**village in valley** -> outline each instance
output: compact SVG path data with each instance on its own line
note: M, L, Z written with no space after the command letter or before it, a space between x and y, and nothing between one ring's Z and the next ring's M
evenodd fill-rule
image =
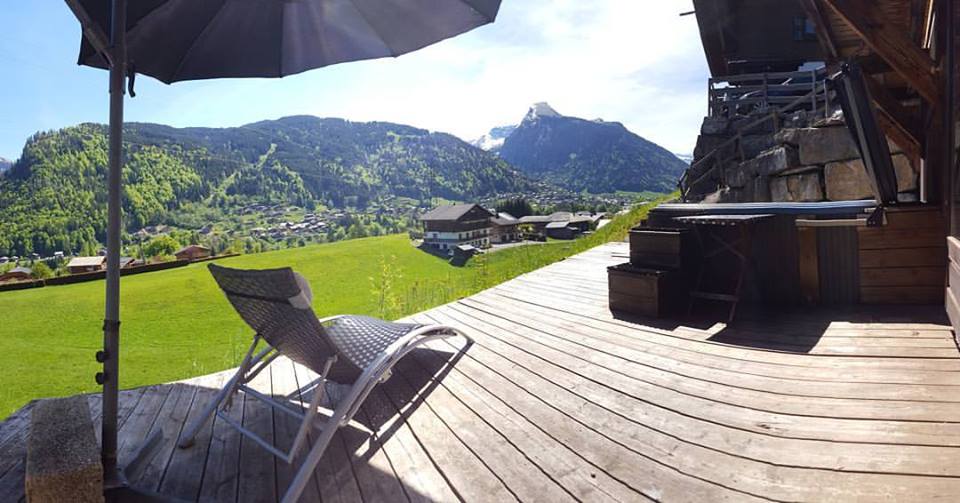
M438 199L423 201L404 197L388 196L368 203L364 209L314 207L310 209L290 204L257 202L241 205L214 221L173 222L145 226L126 238L120 265L127 275L185 265L196 261L339 241L347 239L407 232L413 246L442 257L468 258L474 254L527 244L545 243L549 240L570 240L587 235L603 225L610 216L645 202L645 194L626 192L606 194L585 194L548 186L529 193L492 193L475 203L460 203ZM42 284L55 285L102 278L107 267L105 247L94 250L59 250L47 256L35 253L23 256L0 256L0 289L18 289ZM530 213L516 216L496 208L508 202L522 202Z
M551 188L530 194L508 193L492 194L478 203L457 203L446 201L436 204L400 197L390 197L371 203L362 210L316 208L312 210L289 204L252 203L238 207L228 219L204 223L198 228L186 229L173 225L159 224L146 226L126 238L120 265L126 274L154 271L217 258L354 238L404 232L409 234L412 246L444 258L454 258L461 264L475 254L528 244L537 244L553 240L572 240L589 234L605 223L612 215L643 202L637 193L624 193L592 195ZM0 289L15 289L102 279L107 267L107 249L101 248L94 253L58 251L47 257L36 253L25 256L0 256ZM508 202L520 202L536 213L517 216L495 208ZM571 211L578 208L592 209Z
M458 258L466 258L486 250L495 250L524 243L544 242L549 239L570 240L588 234L605 223L606 213L556 211L547 215L526 215L518 218L505 211L498 212L489 210L478 204L459 204L436 207L419 218L423 222L422 249Z

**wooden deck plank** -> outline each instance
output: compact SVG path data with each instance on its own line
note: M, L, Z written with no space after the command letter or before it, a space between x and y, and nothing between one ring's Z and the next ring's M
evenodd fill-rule
M369 428L355 418L349 425L340 429L338 434L343 450L356 478L363 501L384 501L396 499L405 494L402 486L397 479L390 460L381 447L379 441ZM332 403L337 403L348 390L343 386L331 386L329 392Z
M524 330L543 333L610 354L653 368L701 380L762 391L790 395L840 398L960 402L960 380L955 384L940 382L936 385L862 382L862 386L850 386L851 382L859 382L844 373L834 373L838 379L827 381L822 375L816 382L807 379L811 372L780 366L765 372L751 371L738 361L719 358L711 359L701 354L695 354L689 358L679 358L683 353L676 351L669 352L623 335L598 329L594 330L562 321L560 315L535 319L535 328L530 323L534 314L528 311L524 314L514 311L509 307L471 298L450 306L451 308L475 311L477 315L489 315L495 313L506 322L518 325ZM812 381L817 383L815 387L810 386Z
M271 453L259 445L249 437L243 436L241 440L239 459L240 465L239 482L237 492L237 503L273 501L278 499L276 484L276 463L281 462ZM270 443L274 441L273 410L252 396L247 396L244 402L243 427ZM271 372L263 371L247 384L253 389L266 395L271 394Z
M286 397L291 396L295 398L287 402L305 412L309 403L309 399L305 402L299 392L300 388L297 380L293 361L285 357L279 357L265 372L271 372L271 393L274 399L280 402L286 401ZM287 452L291 449L301 423L298 419L279 410L273 410L274 440L280 449ZM283 494L294 478L309 450L309 445L305 444L289 463L276 459L276 466L277 477L276 482L276 490L279 497ZM316 482L312 481L305 487L301 500L306 502L320 501L320 495Z
M241 459L240 454L241 434L227 423L214 416L212 420L211 436L200 488L198 499L202 501L233 502L237 501L237 494ZM239 394L234 399L231 405L226 412L230 418L242 424L246 398L243 394Z
M916 337L893 337L888 329L884 337L871 337L860 332L854 337L825 336L808 329L805 335L790 334L787 330L765 331L750 328L738 323L736 327L724 327L720 332L680 326L671 329L671 335L697 341L792 353L799 353L824 356L844 356L940 358L956 359L956 344L943 331L935 332L938 336ZM556 297L551 297L554 306L564 306L567 310L587 314L581 301L562 302ZM511 290L505 287L492 293L502 293L508 296L530 298L531 290L543 294L543 289L521 290ZM589 310L594 317L616 319L604 309ZM606 306L606 297L595 301ZM914 331L903 331L908 335Z
M373 433L388 457L403 487L404 494L411 503L448 502L458 501L457 493L449 486L442 473L412 434L409 427L382 392L378 386L370 395L361 410L362 421L369 425L375 425L376 429Z
M892 473L917 473L928 475L959 475L951 469L927 462L934 459L948 460L960 450L935 444L925 446L889 445L889 440L880 435L864 438L872 432L869 424L860 424L857 432L840 431L850 436L849 443L828 428L815 433L829 437L827 442L814 438L797 438L776 431L786 426L777 415L760 414L753 410L702 400L695 396L671 396L668 390L661 389L652 394L646 385L625 375L564 352L556 351L544 345L528 345L525 353L519 337L506 337L510 342L500 342L500 329L476 319L462 321L485 335L481 343L518 366L537 371L543 377L577 392L586 398L587 394L606 408L678 438L692 438L685 430L702 432L694 443L717 451L736 452L739 457L784 466ZM904 443L919 441L919 436L905 434ZM833 428L857 422L830 422ZM455 318L447 317L444 323L456 323ZM757 435L764 437L762 442L753 442ZM931 443L931 434L922 439Z
M445 423L424 405L426 389L412 389L404 380L392 378L381 385L383 395L401 415L410 428L413 436L434 462L458 497L468 501L481 500L504 501L516 501L516 497L488 466L462 443Z
M668 330L643 325L614 318L605 307L602 311L585 312L581 304L568 302L553 296L545 298L543 294L532 290L518 291L498 286L491 292L484 292L473 297L479 298L491 295L500 295L528 305L543 307L575 315L585 324L598 322L616 330L625 329L634 336L655 344L761 363L777 363L801 367L838 368L846 369L860 367L875 368L879 366L901 369L916 369L960 372L960 357L940 358L928 358L905 356L894 356L883 358L872 356L813 355L805 353L793 353L781 351L764 351L736 345L693 340Z
M181 383L173 384L171 393L158 413L156 420L148 433L148 437L155 434L161 435L161 439L152 456L149 460L145 460L145 464L139 477L131 481L134 486L156 492L161 483L175 449L177 441L197 392L197 386Z
M313 480L322 501L326 502L351 503L363 501L360 487L354 471L352 462L346 450L341 434L337 433L331 442L314 475ZM304 388L317 379L319 375L300 365L293 365L299 389ZM328 394L322 405L328 412L331 408ZM316 434L308 435L309 446L313 445Z
M590 387L586 382L554 382L546 377L538 375L497 353L487 352L481 342L479 347L472 348L469 354L489 370L513 381L528 393L564 410L575 411L580 419L641 452L657 452L663 462L682 473L693 473L716 484L725 484L746 494L764 494L775 499L848 499L868 495L877 497L890 491L888 475L866 474L818 469L801 468L794 465L781 465L747 459L738 454L730 455L720 450L684 442L681 438L700 438L715 433L707 429L690 430L681 436L666 433L646 424L629 418L642 417L645 411L643 407L629 407L621 397L597 403L577 392ZM960 479L955 478L924 477L915 479L906 479L912 490L927 490L925 484L938 481L934 490L941 491L960 485ZM462 360L457 367L466 369L473 363L469 360ZM905 489L899 497L913 494ZM854 481L851 485L843 484L845 480ZM654 426L661 428L668 426L660 423ZM741 443L739 449L750 447ZM560 374L550 374L557 379ZM890 477L901 477L891 473Z
M606 306L606 267L628 259L625 243L601 246L467 298L410 317L411 321L448 323L466 331L478 341L450 360L464 346L460 338L432 343L401 360L392 378L375 389L350 426L337 432L301 500L350 503L378 501L579 501L921 500L952 499L960 489L960 356L942 311L927 306L813 310L779 313L774 317L746 310L733 327L614 315ZM191 501L273 501L281 497L307 450L288 466L216 418L200 430L196 444L187 450L172 447L186 423L196 417L229 375L220 373L171 384L121 392L121 461L128 459L151 431L164 431L164 442L137 482L157 485L161 493ZM29 422L29 407L0 424L0 501L23 501L23 450ZM228 413L286 450L294 437L297 421L241 394ZM281 357L252 384L256 389L279 396L304 388L317 374ZM322 406L327 411L345 387L331 384ZM99 422L99 396L90 394L91 412ZM291 402L304 405L295 392Z
M437 309L429 314L454 325L458 322L483 324L491 336L500 339L497 334L513 334L510 339L515 347L527 347L529 353L535 355L550 354L560 358L582 355L581 360L595 364L587 369L596 380L616 389L634 389L638 398L654 403L671 404L671 408L693 417L702 417L702 410L712 410L709 419L717 421L726 419L729 424L765 435L776 435L794 438L883 443L899 443L913 445L960 445L960 424L943 422L883 421L872 417L867 421L830 417L801 416L768 411L755 405L726 399L725 393L699 395L672 387L669 381L658 379L655 372L653 377L645 371L633 368L631 362L619 360L615 357L597 358L579 348L567 346L567 352L559 352L549 344L527 344L517 339L529 333L522 327L502 324L492 325L451 305L449 315ZM775 400L808 400L803 396L783 396Z
M942 421L946 418L956 418L960 410L960 403L931 401L923 402L903 400L863 400L855 398L842 398L811 396L806 396L801 400L787 400L788 397L756 387L742 387L724 386L714 381L692 379L687 376L655 371L651 372L643 371L640 375L650 382L695 396L701 396L751 407L763 404L760 408L767 411L806 416L899 420ZM582 346L580 352L590 351ZM599 356L592 352L588 352L589 356Z
M532 373L519 370L512 363L498 357L493 362L480 361L476 355L482 348L475 344L467 353L467 357L458 361L454 371L459 372L479 386L492 391L530 421L538 424L547 429L554 438L558 438L575 450L591 457L592 462L603 468L612 476L639 489L647 498L668 500L683 499L702 501L750 500L750 494L734 491L720 483L703 480L687 471L679 470L662 460L671 453L669 449L647 450L638 445L648 440L640 437L635 424L624 428L615 428L615 423L627 424L625 419L599 413L588 403Z
M118 463L122 464L132 459L142 447L159 416L161 410L167 399L174 390L174 386L168 385L158 385L148 387L123 426L119 428L117 456Z
M175 446L170 456L159 487L159 492L181 500L192 501L198 499L213 435L213 417L198 431L192 446L182 449ZM195 387L196 395L185 414L185 419L174 441L181 439L185 427L198 419L201 411L212 402L220 387L224 385L229 376L224 373L217 373L193 380L190 385Z
M425 396L424 406L430 409L457 437L469 450L477 455L510 489L520 501L529 501L541 498L546 501L574 501L574 496L546 474L528 458L525 452L516 448L503 433L493 428L464 404L456 399L430 374L423 368L433 368L432 364L444 364L450 359L445 355L429 360L420 360L421 365L404 365L395 371L395 377L399 377L398 385L414 390L429 386L430 391Z
M528 420L491 392L465 378L458 372L448 372L439 382L444 391L467 407L478 417L514 445L518 451L535 463L553 479L566 488L571 496L582 501L629 501L644 496L641 492L609 476L602 468L592 464L579 454L548 434L536 424ZM403 361L398 365L406 372L416 373L424 368L435 365L438 354L427 351L414 351L412 355L412 361Z
M464 303L499 303L503 296L526 316L559 324L570 330L586 330L591 336L607 338L621 345L659 353L668 358L709 362L720 368L727 365L740 367L740 371L784 377L795 377L799 379L857 381L861 376L868 381L870 377L881 376L885 382L895 382L898 377L910 382L916 382L912 377L921 376L938 384L960 384L960 373L927 368L939 362L935 360L925 366L899 359L861 358L851 358L843 360L849 366L822 365L831 361L820 358L806 358L814 361L806 365L798 365L790 360L774 362L751 360L748 354L728 354L706 351L698 344L675 343L671 337L658 337L659 332L651 332L645 327L612 319L603 319L572 312L560 305L531 300L491 293L478 295L465 299Z

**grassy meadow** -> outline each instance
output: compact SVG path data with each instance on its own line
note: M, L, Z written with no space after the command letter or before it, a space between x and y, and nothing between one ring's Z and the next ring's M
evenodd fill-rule
M619 216L593 235L574 241L524 246L476 257L465 267L453 267L444 260L414 248L405 234L368 238L229 258L216 261L224 266L243 268L272 268L290 266L310 280L314 294L314 308L319 316L338 314L366 314L394 319L460 298L597 245L624 237L628 229L646 214L647 206ZM176 380L217 371L237 365L252 335L217 288L204 263L122 278L121 385L126 388ZM0 293L0 368L4 369L0 391L0 420L35 398L67 395L98 390L93 378L99 367L93 356L102 345L103 281Z

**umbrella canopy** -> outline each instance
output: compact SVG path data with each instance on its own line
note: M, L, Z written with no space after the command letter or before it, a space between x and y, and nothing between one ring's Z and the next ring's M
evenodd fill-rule
M126 27L128 59L136 73L153 77L167 84L179 81L231 77L281 77L338 63L402 55L493 21L500 7L500 0L138 0L129 2ZM111 9L109 0L76 0L104 33L110 33ZM109 64L89 40L83 39L79 64L107 69Z

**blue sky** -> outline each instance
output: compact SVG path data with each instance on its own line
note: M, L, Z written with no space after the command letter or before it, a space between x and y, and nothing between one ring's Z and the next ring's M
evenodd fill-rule
M168 86L145 77L137 80L137 97L127 102L127 120L186 126L231 126L296 114L398 122L454 134L467 140L478 137L494 126L517 123L533 102L547 101L562 114L622 122L631 130L678 153L691 152L705 108L707 69L693 16L678 17L679 13L693 9L689 0L505 0L496 23L400 58L338 65L282 79L239 79L180 83ZM80 28L62 0L5 1L0 40L0 157L18 158L25 140L36 131L57 129L83 122L107 122L107 73L76 65Z

